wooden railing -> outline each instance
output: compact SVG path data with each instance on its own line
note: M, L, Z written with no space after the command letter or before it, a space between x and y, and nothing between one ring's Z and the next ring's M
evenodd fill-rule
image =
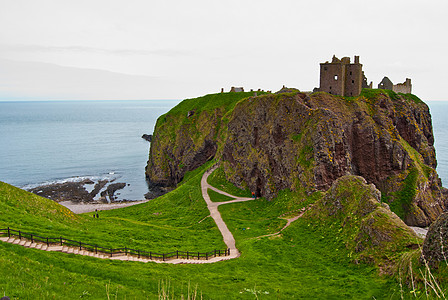
M126 255L126 256L131 255L140 258L147 258L151 260L160 260L164 261L172 259L177 259L181 258L186 259L207 260L214 257L221 256L226 256L230 255L230 249L222 250L215 250L208 252L175 251L166 253L160 253L149 251L144 251L137 249L133 249L125 247L123 248L109 248L68 239L63 237L45 237L32 233L24 232L20 230L16 230L9 228L4 229L0 229L0 236L11 238L12 237L30 241L33 243L42 243L48 246L66 246L83 250L98 254L103 254L111 257L115 256Z

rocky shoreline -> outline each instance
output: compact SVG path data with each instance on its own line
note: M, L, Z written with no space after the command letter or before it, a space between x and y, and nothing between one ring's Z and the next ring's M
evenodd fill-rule
M58 202L66 202L68 201L75 204L98 203L103 204L127 202L135 202L128 200L123 200L117 201L119 193L118 191L123 189L130 184L119 182L114 182L115 178L111 180L105 179L95 181L91 179L85 179L77 181L75 180L71 181L46 184L31 188L26 190L35 194L52 200Z

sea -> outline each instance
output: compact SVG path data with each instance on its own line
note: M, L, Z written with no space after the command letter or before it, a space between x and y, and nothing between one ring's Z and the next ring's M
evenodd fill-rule
M148 159L150 143L142 138L142 134L152 134L157 118L178 104L180 100L144 100L140 101L32 101L0 102L0 181L25 189L29 189L44 185L89 179L94 181L103 180L127 183L126 187L115 194L118 200L143 200L148 188L145 177L145 167Z
M96 181L105 179L116 182L123 182L128 185L117 194L117 200L142 200L148 191L148 187L145 177L145 167L148 159L150 143L142 138L142 134L152 134L157 118L178 104L181 100L143 100L137 101L0 101L0 181L22 188L28 189L44 185L89 179ZM448 106L448 101L432 101L427 103L431 109L437 161L438 165L437 170L444 186L448 185Z

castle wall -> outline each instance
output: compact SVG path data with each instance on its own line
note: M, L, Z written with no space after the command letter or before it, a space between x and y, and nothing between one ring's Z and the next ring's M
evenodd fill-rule
M387 77L384 77L380 83L378 85L378 89L384 89L393 90L393 84L391 80Z
M322 91L327 92L334 95L344 95L345 87L344 88L345 78L345 66L340 63L321 63L320 78L320 86L319 90Z
M348 64L345 66L346 72L345 87L344 96L358 96L361 92L363 79L362 64L357 63L353 64Z
M411 79L407 78L405 82L404 83L400 83L396 85L393 85L393 86L392 90L397 93L402 93L407 94L412 92L412 88Z

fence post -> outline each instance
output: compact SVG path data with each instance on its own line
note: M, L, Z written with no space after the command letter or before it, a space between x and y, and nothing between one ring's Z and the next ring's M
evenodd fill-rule
M179 257L179 251L177 249L176 253L177 251L177 260Z
M47 237L46 239L47 247L49 247L49 238Z
M206 260L208 260L208 252L204 253L206 254Z
M82 250L82 242L79 242L79 250Z
M187 261L189 258L189 252L187 250Z
M63 246L63 241L61 236L60 239L60 245Z
M19 229L19 239L21 239L21 231Z
M165 253L161 254L163 255L163 261L165 261Z
M112 248L110 248L110 257L112 257Z
M127 256L127 247L125 247L125 256Z
M150 252L150 260L152 260L152 252Z
M200 253L198 251L198 260L200 260Z
M31 243L34 243L33 236L33 235L32 233L30 237L31 239Z
M10 238L10 228L9 227L7 228L8 234L8 238Z
M139 249L137 250L138 254L138 258L140 258L140 250Z
M216 257L216 248L214 251L214 257Z

